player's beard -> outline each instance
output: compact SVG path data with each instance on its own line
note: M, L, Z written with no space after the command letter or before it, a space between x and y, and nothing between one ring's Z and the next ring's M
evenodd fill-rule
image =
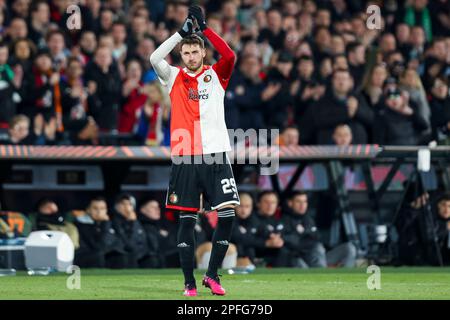
M190 70L190 71L195 73L196 72L202 67L203 61L201 61L197 64L193 65L186 64L187 69Z

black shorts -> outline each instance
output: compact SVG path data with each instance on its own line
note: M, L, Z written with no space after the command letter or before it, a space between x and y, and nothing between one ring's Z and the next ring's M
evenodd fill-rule
M206 210L214 210L224 205L233 204L239 205L240 203L237 187L234 178L231 165L228 158L227 153L221 153L211 154L217 161L211 164L211 158L205 159L210 155L199 156L188 156L182 157L184 161L180 164L181 157L172 158L172 163L170 180L166 198L166 208L180 210L195 212L201 209L200 199L200 195L203 194L203 208Z

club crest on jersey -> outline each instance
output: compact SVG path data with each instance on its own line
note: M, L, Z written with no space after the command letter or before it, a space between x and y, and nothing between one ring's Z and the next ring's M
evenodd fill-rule
M212 78L211 75L205 75L205 77L203 79L204 82L206 83L210 82Z
M177 203L178 201L178 197L176 193L172 193L169 197L169 201L172 203Z
M200 92L191 88L189 88L188 99L191 100L197 101L201 99L204 100L204 99L208 99L209 95L210 94ZM207 90L202 90L205 91Z

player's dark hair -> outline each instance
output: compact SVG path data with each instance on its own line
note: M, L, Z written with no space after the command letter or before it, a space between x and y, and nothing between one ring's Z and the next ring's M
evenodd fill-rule
M180 52L183 45L198 45L203 49L205 48L205 44L203 39L199 36L195 34L192 34L182 39L180 43Z

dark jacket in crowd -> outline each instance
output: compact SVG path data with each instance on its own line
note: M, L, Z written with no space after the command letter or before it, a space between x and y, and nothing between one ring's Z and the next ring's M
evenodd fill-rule
M431 115L432 137L437 141L441 141L450 138L450 131L447 126L450 121L450 98L448 97L444 99L440 99L433 97L430 102Z
M145 232L146 241L148 250L146 255L140 263L140 267L159 268L166 267L166 256L178 254L177 247L175 226L160 220L153 220L141 214L139 216L139 220Z
M80 247L75 254L75 263L81 267L88 267L103 268L107 267L116 268L127 268L127 252L125 251L124 244L114 229L111 221L94 221L88 216L82 220L78 218L75 223L80 236Z
M422 131L428 128L427 122L425 120L420 114L414 104L410 101L410 105L414 112L412 115L404 115L392 110L386 106L379 111L376 116L374 126L374 142L381 145L417 145L418 137Z
M119 71L117 66L115 63L111 64L107 73L103 73L99 66L92 61L86 68L85 78L87 85L89 81L93 81L97 84L97 88L96 92L88 97L89 112L93 117L101 130L114 130L117 128L119 107L121 99L121 84Z
M4 128L16 113L16 104L13 99L13 95L16 89L12 81L14 75L12 70L9 65L0 65L0 100L2 105L0 109L0 125Z
M126 252L130 254L130 258L129 265L130 268L139 266L139 260L143 258L147 255L148 251L148 245L145 231L138 219L130 221L125 219L123 216L116 212L112 220L113 227L121 240L124 244L124 248Z
M260 231L258 218L252 213L248 218L242 219L237 216L234 221L234 225L232 231L231 242L236 245L238 252L238 257L248 257L252 262L256 255L255 248L263 249L266 247L265 244L266 238L262 236L259 232Z
M287 247L295 253L301 254L307 252L316 245L320 242L318 231L313 218L307 213L303 215L293 213L291 210L286 210L283 216L283 220L285 228L285 235L284 237Z
M353 144L363 144L368 143L368 132L367 128L371 128L373 124L374 114L372 110L366 107L366 105L358 102L358 108L353 118L348 115L347 103L347 99L343 100L339 100L332 92L327 92L323 98L309 108L307 113L304 118L304 122L303 143L312 144L333 144L332 138L333 132L337 125L342 124L348 124L352 131L353 135Z
M266 81L266 85L275 84L280 84L281 86L280 90L270 99L263 104L263 108L265 116L265 122L268 128L283 128L288 125L289 115L289 111L293 104L293 98L290 92L290 86L292 79L284 77L276 68L269 70Z
M225 98L225 115L228 128L241 128L245 130L251 128L258 129L265 128L261 95L264 86L263 82L255 83L240 72L236 72L232 77L228 86Z

